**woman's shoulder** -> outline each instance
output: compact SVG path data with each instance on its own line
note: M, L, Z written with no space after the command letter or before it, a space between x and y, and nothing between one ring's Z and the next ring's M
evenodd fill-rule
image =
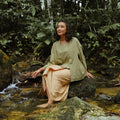
M53 45L59 44L59 40L58 40L54 42Z
M52 46L57 46L59 43L59 41L55 41Z
M78 41L78 38L76 37L72 37L72 40L74 40Z
M78 38L74 37L72 37L72 41L76 43L81 45L80 40L79 42Z

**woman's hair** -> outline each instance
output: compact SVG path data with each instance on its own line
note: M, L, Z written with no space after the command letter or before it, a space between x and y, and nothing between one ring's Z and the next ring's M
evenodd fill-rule
M57 24L57 26L59 22L64 22L66 25L66 35L65 38L66 36L66 41L70 41L72 39L73 35L71 28L71 27L70 23L66 20L62 20L64 19L60 20L59 20ZM56 29L55 33L56 31L55 36L58 41L60 38L60 37L57 33L57 27L56 25Z

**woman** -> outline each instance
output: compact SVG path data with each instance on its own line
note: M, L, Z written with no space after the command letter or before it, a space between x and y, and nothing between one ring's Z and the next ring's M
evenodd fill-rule
M52 47L51 52L50 62L48 64L41 68L36 71L32 74L33 78L35 78L40 72L44 71L42 79L43 89L46 93L48 98L48 102L44 104L36 106L39 107L44 108L52 104L56 101L65 101L67 97L68 93L69 85L70 82L81 80L86 76L89 78L89 77L93 78L92 74L90 74L87 70L87 68L85 58L83 54L82 47L77 38L72 37L71 29L70 28L69 24L66 24L68 23L64 21L60 21L57 25L57 27L56 31L58 36L59 36L60 40L55 42Z

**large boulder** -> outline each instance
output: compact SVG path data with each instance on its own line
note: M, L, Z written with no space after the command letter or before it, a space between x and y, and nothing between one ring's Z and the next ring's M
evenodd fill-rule
M87 115L92 116L105 116L105 112L104 114L103 109L96 106L94 106L82 100L77 97L73 97L73 98L68 99L65 101L59 104L55 107L48 113L46 114L47 113L39 114L39 113L35 115L35 119L37 120L41 119L41 120L45 119L48 120L86 120L84 119Z
M102 108L95 106L84 101L77 97L72 97L74 98L67 99L67 100L63 102L58 104L57 106L52 109L49 109L49 113L45 113L44 111L41 115L39 112L35 111L34 113L36 113L33 117L33 119L38 120L120 120L120 117L118 116L112 115L114 116L107 116L103 110ZM29 117L28 118L29 120Z
M73 82L72 81L70 85L68 97L75 97L76 96L80 98L83 97L83 98L87 97L91 97L94 96L96 90L95 79L85 77L84 79L79 81Z
M10 84L12 80L12 65L11 65L9 57L5 54L7 53L4 53L1 49L0 51L0 92L2 90Z

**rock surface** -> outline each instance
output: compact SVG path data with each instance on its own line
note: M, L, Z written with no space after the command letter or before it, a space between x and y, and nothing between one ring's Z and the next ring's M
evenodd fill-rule
M120 117L112 113L108 114L104 113L104 110L101 108L84 101L77 97L70 98L63 102L54 103L53 105L45 109L37 108L36 106L47 102L47 99L39 99L37 95L39 91L39 88L34 88L30 87L32 88L21 88L18 92L17 90L15 94L14 91L9 91L11 94L11 96L6 95L2 95L1 100L4 99L1 103L0 108L0 119L4 119L11 118L11 120L120 120ZM11 93L12 92L14 93ZM109 105L110 107L110 104Z
M83 80L74 82L71 82L70 86L69 91L68 97L75 97L76 96L80 98L83 97L90 97L95 95L96 87L95 80L94 79L85 77Z
M88 114L90 117L95 116L97 117L101 116L105 116L105 112L104 114L103 109L96 106L94 106L82 100L77 97L72 97L74 98L67 99L66 101L59 104L50 111L50 112L46 114L42 113L44 114L36 114L35 116L35 120L41 119L42 120L46 119L47 120L86 120L84 119L88 120L87 119Z
M12 79L12 68L9 57L5 54L7 53L4 53L1 49L0 52L0 91L1 91L11 83Z
M120 120L120 117L118 116L98 116L100 117L92 116L86 116L84 120Z

